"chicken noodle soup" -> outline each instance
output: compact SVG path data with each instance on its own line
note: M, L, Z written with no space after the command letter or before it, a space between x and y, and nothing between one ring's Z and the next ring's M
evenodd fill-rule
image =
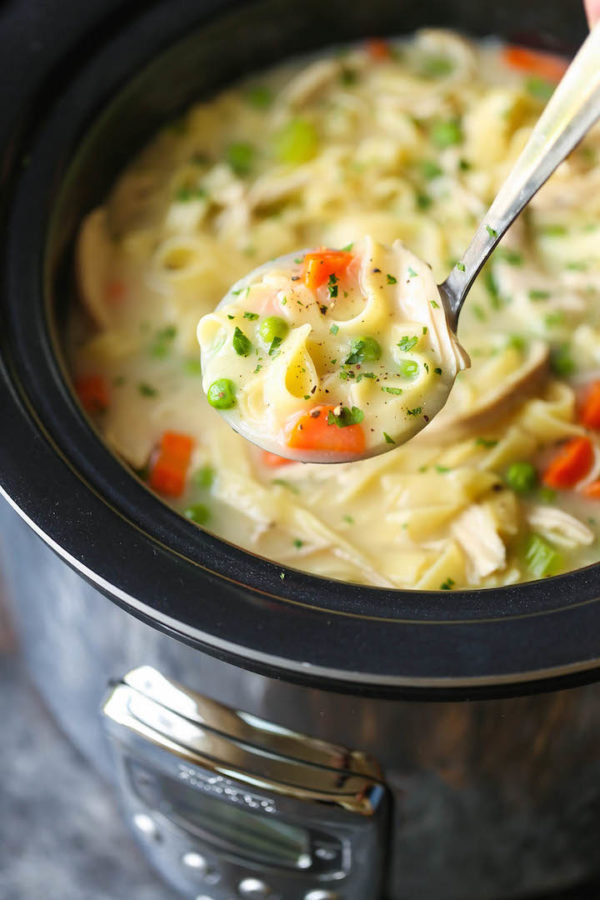
M600 392L600 134L596 127L543 187L476 281L461 316L459 335L473 366L458 374L447 404L417 437L377 458L335 465L289 463L237 436L204 396L196 329L201 318L212 313L233 283L261 264L303 247L358 248L363 235L390 248L396 240L432 266L431 283L442 281L471 238L475 226L523 146L565 64L561 60L493 43L474 44L448 32L425 31L404 42L358 46L266 72L192 108L180 121L167 126L120 177L103 206L89 213L81 228L76 255L81 308L71 311L69 352L76 390L105 440L164 499L198 525L270 559L323 576L388 587L444 590L501 585L561 572L598 559ZM324 328L333 314L345 356L339 372L328 371L314 350L320 384L331 377L340 392L318 404L354 406L369 415L364 398L375 386L357 376L380 362L347 363L354 339L374 338L394 369L394 386L416 389L408 371L397 371L403 359L423 365L434 346L407 325L390 345L387 333L360 329L347 336L340 301L317 321ZM242 306L260 316L234 323L253 346L249 356L234 354L237 363L276 365L294 329L285 308L260 310L239 294ZM281 326L268 318L277 317L290 326L279 356L266 359Z
M203 385L209 400L241 434L276 454L318 462L337 462L385 451L391 445L403 443L423 428L445 403L457 372L468 361L447 324L442 302L430 269L397 241L390 249L366 237L343 250L324 249L276 259L233 286L216 311L199 320L198 338L202 353Z

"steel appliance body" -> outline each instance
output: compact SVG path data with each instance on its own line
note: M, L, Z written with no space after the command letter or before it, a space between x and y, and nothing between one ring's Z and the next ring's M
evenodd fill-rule
M452 25L475 35L495 32L568 50L583 37L583 13L572 3L505 3L499 10L468 1L396 4L375 0L368 8L265 0L250 2L90 3L15 5L5 15L3 166L0 407L1 411L0 471L4 494L0 550L26 657L36 683L65 731L120 790L126 815L156 868L186 896L196 898L269 897L274 900L498 900L558 889L590 877L600 869L596 849L600 825L600 690L594 682L600 661L600 573L597 566L544 582L492 591L418 594L344 585L277 566L200 532L159 502L105 448L72 397L60 350L60 319L69 296L70 248L80 217L105 193L116 173L161 124L195 99L246 72L298 52L376 34L399 34L424 25Z

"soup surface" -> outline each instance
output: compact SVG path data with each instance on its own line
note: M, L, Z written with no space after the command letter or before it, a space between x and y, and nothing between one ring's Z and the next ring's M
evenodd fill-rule
M467 245L475 227L528 136L564 66L563 61L491 42L475 44L448 32L426 31L398 44L376 41L264 73L192 108L182 119L167 126L121 176L103 206L88 214L77 241L77 276L82 305L72 310L67 346L76 390L107 443L165 499L199 526L273 560L324 576L382 586L430 590L501 585L555 574L599 559L600 509L600 295L600 131L595 129L558 170L510 232L474 286L460 319L459 338L472 359L472 368L458 374L449 402L426 429L406 444L372 460L334 465L290 463L260 450L233 432L204 396L196 331L199 319L212 311L233 284L261 263L303 247L345 247L367 235L390 247L398 239L430 266L440 282Z
M210 405L223 411L226 420L241 434L268 451L305 462L347 462L389 450L418 433L444 405L457 373L469 363L448 325L443 304L430 268L397 241L389 248L366 236L341 250L321 249L284 256L265 264L233 286L215 312L201 318L198 329L204 387Z

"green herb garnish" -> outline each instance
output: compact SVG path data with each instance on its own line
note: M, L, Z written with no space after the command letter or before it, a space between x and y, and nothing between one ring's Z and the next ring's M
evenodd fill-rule
M154 387L146 382L140 382L138 385L138 391L142 396L149 397L153 397L158 395L158 390Z
M460 122L454 119L443 121L437 121L432 125L430 134L432 141L441 149L463 142L463 134Z
M236 175L243 176L248 175L252 168L255 158L255 150L253 146L245 142L234 142L227 147L225 154L225 158L230 167Z
M395 444L396 442L388 433L384 432L383 431L383 435L386 443L391 444Z
M392 275L388 273L386 277L387 279L387 283L391 285L396 284L397 282L397 278Z
M381 348L378 342L372 337L361 337L352 340L350 349L352 351L345 361L344 365L353 365L365 362L370 362L377 361L381 356Z
M397 345L400 350L404 352L408 352L414 348L418 342L418 337L403 336Z
M353 405L351 409L341 406L338 414L333 411L329 411L327 421L329 425L335 424L339 427L346 427L352 425L359 424L364 418L364 411Z
M236 325L232 341L235 352L239 355L245 357L251 353L252 345L250 341L244 333Z
M245 311L243 317L246 319L253 321L258 319L259 317L260 316L256 313L248 311Z

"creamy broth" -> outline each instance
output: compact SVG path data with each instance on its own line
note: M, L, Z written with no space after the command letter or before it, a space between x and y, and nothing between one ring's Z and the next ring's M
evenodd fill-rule
M233 432L203 396L196 329L200 318L212 312L233 283L264 262L302 247L345 247L367 235L390 247L398 238L442 280L468 243L474 228L524 144L552 86L546 78L560 75L560 62L520 56L495 43L473 44L452 33L429 31L397 44L372 43L264 73L199 105L163 131L121 176L104 206L92 211L82 225L77 247L77 273L82 305L70 315L69 353L76 389L107 443L166 500L200 526L271 559L321 575L369 584L430 590L501 585L552 574L598 560L600 398L587 396L600 366L600 131L595 129L549 181L511 231L474 286L461 316L459 339L471 357L472 369L459 373L448 404L419 436L378 458L336 465L284 463Z

